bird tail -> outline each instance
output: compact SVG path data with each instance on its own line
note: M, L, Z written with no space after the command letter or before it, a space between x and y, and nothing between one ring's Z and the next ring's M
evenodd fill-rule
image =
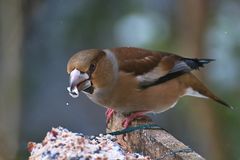
M221 104L226 107L231 108L229 109L234 109L233 107L224 101L222 100L211 92L200 80L196 78L193 74L190 73L185 75L190 75L187 78L188 80L184 82L188 82L187 83L186 85L192 88L193 91L198 92L201 96L209 98Z
M215 59L200 59L194 58L196 59L186 58L181 59L192 69L199 69L200 67L204 67L204 65L209 63L213 61L215 61Z

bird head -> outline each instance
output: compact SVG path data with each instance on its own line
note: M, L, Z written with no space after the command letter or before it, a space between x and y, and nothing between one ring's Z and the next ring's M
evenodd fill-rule
M73 98L78 97L79 93L79 91L85 91L83 92L92 94L96 88L102 88L106 87L111 83L112 77L112 61L107 58L106 54L103 50L95 49L89 49L91 50L87 50L81 51L72 56L69 60L67 66L67 71L70 76L69 85L68 89L69 93Z

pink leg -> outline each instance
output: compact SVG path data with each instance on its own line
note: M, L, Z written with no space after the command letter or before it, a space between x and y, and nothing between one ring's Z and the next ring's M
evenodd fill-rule
M108 108L107 109L105 113L106 119L106 123L108 124L110 120L113 116L113 114L116 112L112 109Z
M130 115L123 120L122 124L124 128L126 128L130 125L133 120L139 117L144 117L145 116L144 113L145 115L147 111L139 111L137 112L131 113Z

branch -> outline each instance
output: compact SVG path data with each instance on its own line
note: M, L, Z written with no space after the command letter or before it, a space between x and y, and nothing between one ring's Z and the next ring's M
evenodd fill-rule
M142 153L149 156L153 159L176 160L204 160L204 158L202 157L187 146L181 142L179 141L166 131L164 130L140 130L122 135L117 136L117 140L118 142L126 151L131 152L135 152ZM120 130L122 130L122 122L125 117L121 114L120 113L116 113L111 120L107 127L107 133L112 132ZM142 117L144 118L134 120L132 123L132 127L137 125L153 123L151 119L147 117Z

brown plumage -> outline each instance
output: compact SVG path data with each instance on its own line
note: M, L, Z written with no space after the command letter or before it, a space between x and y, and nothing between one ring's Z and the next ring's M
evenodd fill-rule
M144 112L162 112L174 106L180 97L187 95L208 98L210 98L228 107L231 107L208 90L191 72L192 70L197 69L212 61L212 59L194 59L186 58L173 54L156 51L151 51L143 49L123 47L122 48L104 49L94 49L82 51L79 52L69 59L67 70L70 75L70 86L69 91L71 95L78 96L78 91L83 91L90 99L96 103L119 112L130 113L134 112L138 116ZM128 119L124 125L126 128L131 121ZM109 120L111 115L107 115ZM130 118L135 118L134 115Z
M162 66L166 71L173 67L174 63L174 61L178 58L176 55L172 55L168 53L160 52L149 51L144 49L136 48L128 48L124 47L122 48L117 48L111 49L113 53L115 53L116 56L118 60L119 65L119 69L123 71L128 73L132 73L136 75L140 75L146 73L150 71L161 63Z

